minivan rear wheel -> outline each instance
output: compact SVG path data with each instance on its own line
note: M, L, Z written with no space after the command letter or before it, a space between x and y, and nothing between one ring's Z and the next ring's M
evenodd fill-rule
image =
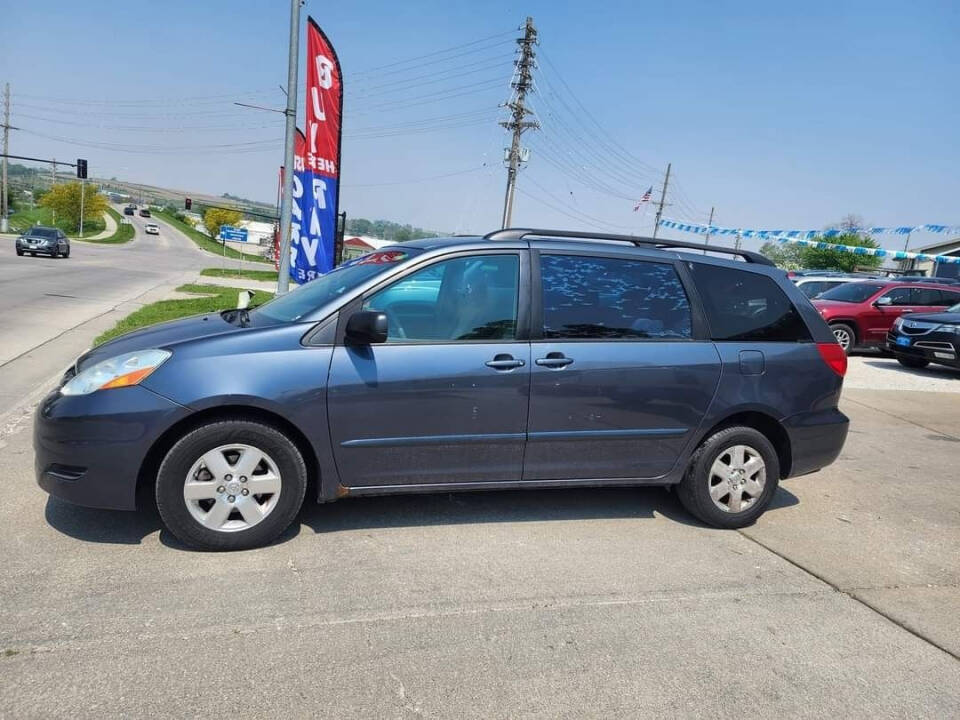
M678 488L678 497L685 508L698 519L712 526L722 528L740 528L750 525L765 511L777 489L780 471L777 453L768 438L756 429L744 426L732 426L721 430L708 437L697 449Z
M302 505L307 483L307 472L303 457L294 443L276 428L258 422L237 418L204 424L187 433L174 444L161 463L156 482L156 499L160 514L167 528L186 545L205 550L239 550L262 546L272 541L290 525Z

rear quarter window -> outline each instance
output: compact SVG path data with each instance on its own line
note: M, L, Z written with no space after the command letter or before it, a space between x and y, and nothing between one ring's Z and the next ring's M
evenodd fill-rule
M690 268L703 302L713 341L807 342L812 340L809 330L799 313L787 296L774 280L762 274L730 268L699 263L690 263Z

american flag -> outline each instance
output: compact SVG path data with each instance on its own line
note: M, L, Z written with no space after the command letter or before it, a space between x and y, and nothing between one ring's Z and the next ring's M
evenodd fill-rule
M636 204L634 208L634 212L638 211L643 203L647 203L651 200L652 192L652 185L643 195L639 201Z

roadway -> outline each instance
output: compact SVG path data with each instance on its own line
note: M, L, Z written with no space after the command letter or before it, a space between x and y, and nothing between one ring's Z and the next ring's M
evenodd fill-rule
M71 241L71 256L67 259L15 255L12 238L0 240L0 400L0 417L4 408L15 404L32 385L63 369L59 353L43 351L50 343L66 341L76 328L93 324L110 326L120 316L136 308L140 301L156 299L172 286L192 275L205 264L215 265L217 257L198 249L190 239L162 220L125 216L135 226L135 239L126 244L108 245ZM145 235L144 223L153 221L161 226L160 236ZM71 346L78 354L88 347L89 338Z

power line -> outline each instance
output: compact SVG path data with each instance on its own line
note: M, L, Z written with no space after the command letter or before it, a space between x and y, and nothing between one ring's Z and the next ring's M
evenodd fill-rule
M487 169L486 165L481 166L459 171L412 179L408 179L392 182L356 184L346 184L341 187L348 188L357 188L380 187L403 185L453 177L472 173Z
M380 96L396 92L407 91L416 88L460 78L482 72L504 65L506 60L513 56L509 54L485 59L479 63L471 63L467 65L429 73L415 78L407 78L396 82L384 83L367 88L362 87L358 90L351 89L347 94L356 97L357 99ZM474 67L468 71L463 68Z
M507 31L498 33L480 39L424 54L394 61L386 64L356 71L354 74L360 76L376 72L388 68L396 69L398 66L407 64L407 63L444 54L467 47L485 43L491 40L513 34L513 31ZM467 54L477 51L475 50L457 54L444 59L449 59ZM509 43L513 40L505 40L493 45L500 45Z
M564 78L551 61L548 54L544 54L543 58L547 66L556 76L561 84L566 88L570 95L580 108L584 115L591 120L598 130L608 138L611 144L633 160L635 164L645 168L652 172L658 172L657 168L644 162L633 156L631 152L621 145L597 120L585 105L578 98Z

